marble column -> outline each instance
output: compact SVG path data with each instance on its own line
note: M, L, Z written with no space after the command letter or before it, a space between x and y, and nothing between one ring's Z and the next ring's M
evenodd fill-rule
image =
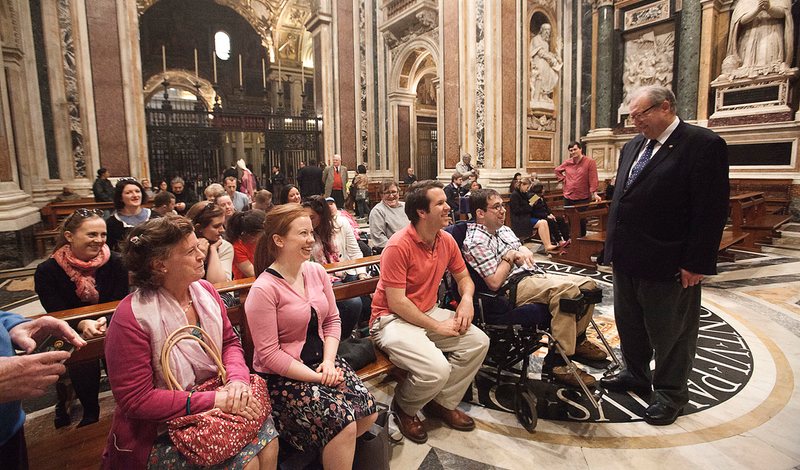
M701 0L702 10L702 24L701 29L702 35L700 44L697 95L697 111L696 120L701 121L707 120L709 115L710 89L710 83L715 77L717 59L720 55L724 56L724 50L725 44L718 44L717 32L720 25L719 12L721 5L721 0Z
M317 160L330 162L337 148L335 118L338 108L335 97L333 51L332 12L331 0L318 0L315 4L316 10L312 11L312 15L306 24L307 30L312 34L314 51L314 104L317 116L321 116L323 120L323 133L322 154L318 156Z
M677 101L677 111L679 116L684 119L693 120L697 119L698 87L698 78L700 67L701 24L702 16L700 0L683 0L680 21L680 27L677 40L678 48L676 97Z
M614 9L612 0L600 0L595 3L595 9L593 13L593 37L595 53L594 53L592 90L593 102L593 113L592 128L612 128L612 90L611 86L613 77L612 70L614 39Z

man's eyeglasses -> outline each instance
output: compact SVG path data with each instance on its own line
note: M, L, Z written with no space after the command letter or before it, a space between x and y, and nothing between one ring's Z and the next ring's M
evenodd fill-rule
M386 191L382 194L387 195L398 195L399 193L399 191L395 190L391 191Z
M631 113L629 116L631 120L635 121L640 119L655 107L660 106L661 103L655 103L641 112L637 113Z
M493 210L499 211L503 211L506 209L504 205L501 203L499 203L488 207L488 209Z

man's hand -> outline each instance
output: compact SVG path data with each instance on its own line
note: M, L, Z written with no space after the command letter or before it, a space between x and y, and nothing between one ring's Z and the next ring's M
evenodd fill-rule
M66 351L54 351L36 354L10 357L0 357L0 403L15 401L23 399L39 397L44 394L48 386L56 382L59 376L65 372L67 368L61 363L70 357L70 353Z
M602 199L596 192L594 193L593 193L592 197L594 201L594 202L598 203L602 201Z
M179 202L175 204L175 210L179 212L182 211L184 211L186 207L186 204L183 202Z
M85 346L86 342L65 322L49 316L44 316L31 321L19 324L9 331L9 335L13 343L27 353L31 353L35 348L38 342L43 340L50 335L62 338L78 348Z
M456 323L458 333L464 335L469 328L472 322L474 315L474 307L471 297L463 297L458 305L454 319Z
M680 270L681 285L685 288L697 285L703 280L704 276L705 275L693 273L682 268Z
M437 322L434 329L434 332L443 336L458 336L459 332L458 330L459 326L457 321L455 317L452 317L445 320Z
M514 263L518 266L534 267L535 263L533 253L526 247L522 246L519 250L517 256Z

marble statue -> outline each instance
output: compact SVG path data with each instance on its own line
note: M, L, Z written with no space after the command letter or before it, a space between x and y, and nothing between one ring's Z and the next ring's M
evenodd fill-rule
M738 0L732 11L728 42L727 54L722 67L723 74L732 77L754 76L772 71L782 73L790 68L794 50L794 36L791 9L791 0Z
M550 39L552 28L549 23L543 23L538 33L532 37L530 45L531 72L530 81L530 107L535 108L553 108L552 94L558 83L562 66L562 61L559 50L551 53L550 46Z

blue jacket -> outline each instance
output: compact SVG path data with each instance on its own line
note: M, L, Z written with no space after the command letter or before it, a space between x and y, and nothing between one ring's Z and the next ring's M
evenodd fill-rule
M0 445L4 444L22 428L25 420L25 415L22 409L20 400L11 402L0 403ZM8 332L14 327L21 323L29 321L25 318L16 314L5 312L0 312L0 353L0 357L12 357L16 354Z

